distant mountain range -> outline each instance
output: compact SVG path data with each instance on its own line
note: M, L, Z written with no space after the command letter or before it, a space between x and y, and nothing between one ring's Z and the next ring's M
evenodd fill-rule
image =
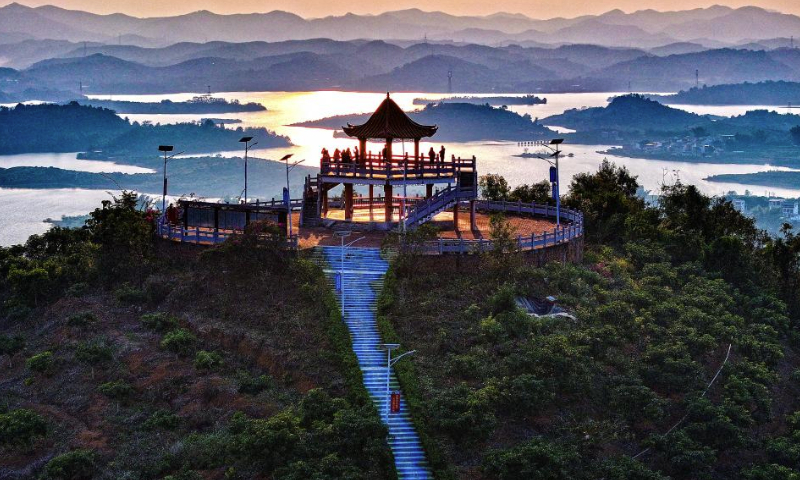
M426 12L416 9L388 12L378 15L348 15L309 19L283 11L261 13L222 15L204 11L169 17L139 18L121 14L102 15L50 6L31 8L15 2L0 8L0 43L16 42L28 39L43 39L125 44L144 46L165 45L184 42L226 41L230 42L277 41L325 38L336 40L376 39L419 42L425 38L438 41L503 45L514 43L527 46L540 46L544 44L590 43L601 45L652 48L679 42L690 42L715 47L791 37L800 31L800 17L754 7L732 8L720 6L682 11L664 12L645 10L630 13L614 10L600 15L540 20L517 14L500 13L487 16L458 16L440 12Z

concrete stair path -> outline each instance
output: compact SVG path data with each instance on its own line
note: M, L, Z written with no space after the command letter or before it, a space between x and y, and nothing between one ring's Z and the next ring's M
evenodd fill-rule
M376 326L376 301L383 284L383 278L388 268L387 262L381 257L379 249L346 247L343 266L341 258L341 247L325 247L315 248L314 258L323 267L330 286L335 289L335 276L343 267L344 303L344 320L350 332L353 348L362 371L364 384L384 422L387 403L386 392L386 352L381 346L383 342ZM399 480L414 479L432 479L424 451L411 419L409 409L401 393L400 413L389 413L388 427L389 435L388 441L394 457ZM390 374L390 390L401 391L396 375L393 370ZM341 303L341 293L336 292Z

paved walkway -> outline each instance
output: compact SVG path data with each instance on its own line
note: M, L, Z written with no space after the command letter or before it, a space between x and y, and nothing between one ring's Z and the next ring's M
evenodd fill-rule
M344 319L350 331L353 348L363 374L364 383L383 421L388 400L386 396L386 352L381 346L382 340L376 326L376 301L389 265L381 257L379 248L345 248L345 257L342 265L341 247L317 247L317 258L324 261L323 266L330 285L335 288L335 277L342 267L344 272ZM399 479L432 479L419 438L413 425L405 399L401 396L400 413L390 413L388 422L389 442L394 456ZM393 370L390 374L390 390L395 391L401 390Z

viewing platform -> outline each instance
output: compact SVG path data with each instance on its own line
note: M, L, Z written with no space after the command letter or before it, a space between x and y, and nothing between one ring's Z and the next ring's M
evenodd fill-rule
M388 183L392 185L417 184L454 183L461 173L476 173L476 157L465 159L452 157L443 161L439 160L431 161L427 158L415 158L411 156L398 156L394 155L389 159L384 159L377 155L368 154L363 160L347 163L321 160L319 176L324 183L351 183L381 185Z

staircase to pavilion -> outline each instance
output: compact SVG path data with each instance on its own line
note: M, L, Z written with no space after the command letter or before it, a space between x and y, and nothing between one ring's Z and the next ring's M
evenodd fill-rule
M362 372L364 384L384 423L388 399L386 395L387 353L381 346L383 342L377 328L376 315L376 302L389 264L381 257L379 249L346 247L343 265L340 247L325 247L315 248L314 258L323 268L330 285L334 288L337 273L343 268L344 306L344 320L349 330L353 348ZM399 413L389 413L387 428L389 433L388 440L394 458L399 480L414 479L424 480L432 478L423 448L412 422L406 399L401 395ZM401 391L394 371L390 371L390 391ZM339 292L340 303L342 298Z
M406 228L413 228L433 219L438 214L457 205L461 200L476 199L476 192L474 188L463 188L458 185L454 186L451 185L425 200L419 202L409 210L404 220Z

